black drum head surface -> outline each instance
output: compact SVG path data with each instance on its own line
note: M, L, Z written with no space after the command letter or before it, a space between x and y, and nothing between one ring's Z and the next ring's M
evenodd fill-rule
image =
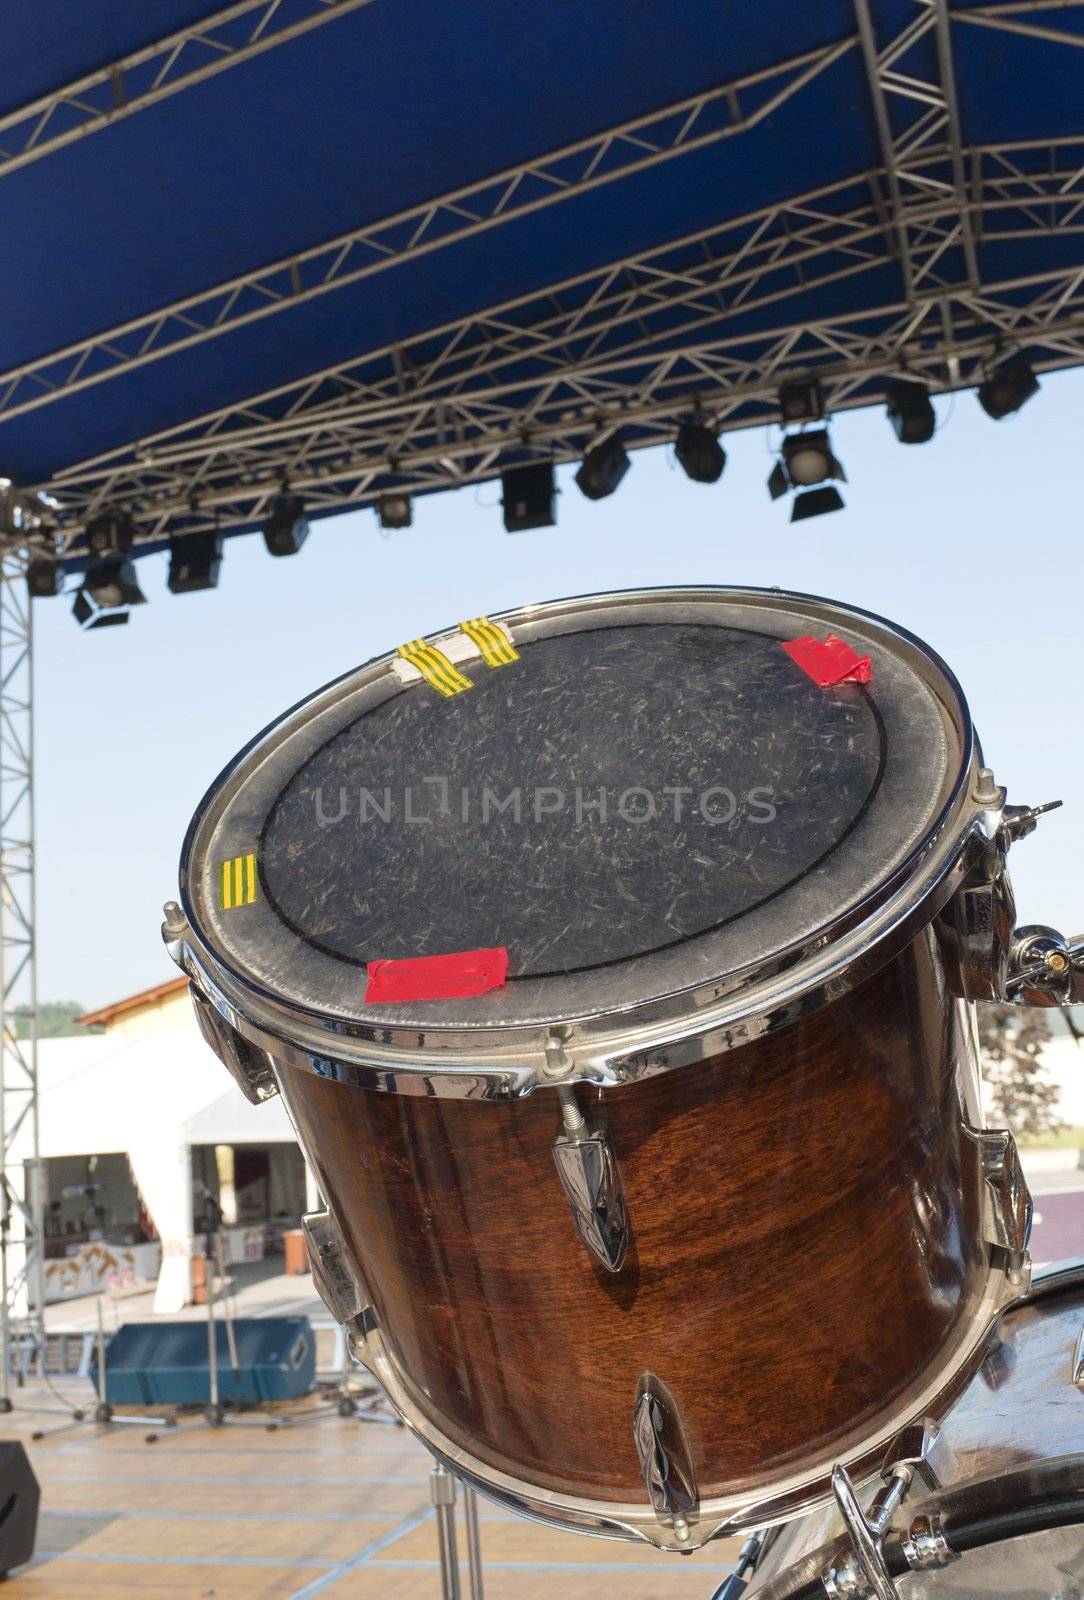
M506 945L510 980L596 968L669 947L735 920L799 880L837 846L867 806L882 774L883 735L873 700L856 684L831 693L815 686L772 639L732 629L682 624L607 628L535 641L509 666L474 673L474 689L445 701L423 685L359 717L325 743L283 784L262 830L257 861L267 901L303 940L342 960L355 963Z

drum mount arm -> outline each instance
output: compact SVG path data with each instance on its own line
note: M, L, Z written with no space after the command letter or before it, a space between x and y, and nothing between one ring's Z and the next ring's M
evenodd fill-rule
M964 858L965 870L961 883L937 922L951 990L963 998L1045 1007L1084 1003L1084 934L1072 939L1045 925L1015 925L1015 902L1005 860L1012 845L1032 834L1041 816L1061 806L1060 800L1034 806L1006 804L1004 789L996 784L992 771L984 766L978 772L972 797L983 807Z

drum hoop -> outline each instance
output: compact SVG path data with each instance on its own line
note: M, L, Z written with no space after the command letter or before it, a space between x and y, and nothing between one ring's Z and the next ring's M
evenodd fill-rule
M858 1473L880 1465L886 1448L904 1427L922 1417L938 1417L956 1398L981 1364L992 1328L1006 1309L1022 1297L1001 1270L992 1267L983 1296L918 1395L884 1415L871 1438L839 1455L825 1458L803 1472L793 1474L766 1494L763 1488L702 1502L686 1539L678 1541L670 1524L660 1520L649 1506L607 1502L563 1495L494 1469L454 1443L434 1417L424 1410L378 1327L366 1317L348 1325L348 1339L355 1357L374 1374L408 1427L452 1471L488 1497L519 1513L558 1527L572 1527L607 1538L636 1537L667 1551L688 1552L717 1538L779 1523L813 1510L831 1500L830 1473L836 1463Z
M979 814L961 840L948 834L929 863L925 893L916 897L910 880L876 918L858 925L841 940L812 953L802 968L782 972L754 989L742 990L710 1005L683 1007L681 1014L635 1017L604 1034L596 1025L509 1029L500 1035L468 1033L454 1037L388 1029L377 1039L370 1028L352 1030L339 1021L283 1003L264 990L255 990L218 962L189 930L170 949L197 989L242 1036L280 1062L326 1077L381 1092L483 1100L513 1099L554 1083L584 1082L608 1088L696 1064L778 1031L845 994L889 962L926 927L954 895L970 867L969 843L989 837ZM560 1070L555 1073L552 1050L558 1045Z
M915 653L949 697L962 748L960 767L939 812L891 877L849 912L846 925L818 929L806 945L776 951L768 963L605 1014L562 1021L555 1030L541 1024L386 1026L345 1020L277 994L244 970L202 933L186 871L197 836L213 807L222 809L250 756L304 706L327 694L336 684L325 686L283 715L238 754L200 802L182 848L181 901L188 927L170 950L207 998L253 1043L305 1068L377 1088L474 1098L507 1098L550 1081L621 1083L694 1062L772 1032L845 992L895 956L948 901L970 863L969 846L990 841L999 812L970 798L978 762L968 708L952 671L921 640L876 614L807 595L754 589L702 587L613 592L518 608L498 617L512 627L583 615L585 610L664 599L760 601L766 606L791 602L823 609L822 621L844 627L847 615L868 620ZM335 680L362 682L389 672L391 653Z

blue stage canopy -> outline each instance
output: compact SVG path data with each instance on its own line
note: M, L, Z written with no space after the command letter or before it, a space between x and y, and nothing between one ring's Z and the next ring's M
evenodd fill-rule
M663 440L692 412L721 430L778 419L781 381L816 375L829 411L882 399L888 379L901 373L937 391L969 385L1021 351L1037 370L1081 360L1084 336L1084 6L897 0L721 6L717 0L552 0L525 9L502 0L259 0L214 10L196 0L101 0L82 8L25 0L0 22L0 295L0 475L51 497L66 552L77 560L88 520L105 508L130 512L147 546L179 529L254 527L285 483L315 515L369 502L393 487L422 492L495 475L511 462L574 458L616 426L629 446Z

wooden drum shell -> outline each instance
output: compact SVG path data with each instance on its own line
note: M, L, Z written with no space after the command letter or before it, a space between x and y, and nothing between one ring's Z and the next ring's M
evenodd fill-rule
M936 941L929 929L859 986L790 1025L698 1064L604 1091L577 1086L583 1110L605 1117L620 1166L633 1240L622 1271L610 1275L583 1248L556 1174L551 1146L559 1125L557 1096L546 1088L518 1100L484 1101L381 1092L277 1062L276 1075L307 1154L368 1288L381 1337L420 1413L477 1464L560 1496L648 1506L631 1427L638 1384L648 1370L662 1380L680 1407L701 1500L759 1491L852 1453L895 1418L907 1420L921 1391L956 1376L990 1279L981 1153L966 1129L981 1122L970 1009L947 994Z

